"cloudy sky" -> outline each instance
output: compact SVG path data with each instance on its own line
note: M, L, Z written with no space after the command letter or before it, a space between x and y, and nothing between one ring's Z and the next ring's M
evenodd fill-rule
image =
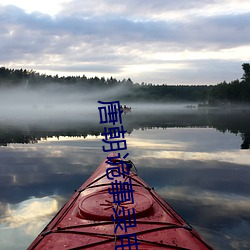
M156 84L214 84L224 80L228 81L240 78L243 74L241 64L250 61L250 0L244 0L177 0L128 0L124 1L110 0L45 0L41 1L27 0L0 0L0 66L12 68L21 68L32 69L41 73L65 75L80 75L104 77L112 76L121 79L130 77L134 82L150 82Z

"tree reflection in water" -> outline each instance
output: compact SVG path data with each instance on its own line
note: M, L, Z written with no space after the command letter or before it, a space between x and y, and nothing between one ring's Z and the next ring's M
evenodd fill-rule
M160 128L164 128L162 129L177 127L177 128L194 127L208 127L216 129L223 133L227 131L242 137L242 143L238 148L245 149L249 149L250 141L250 110L248 109L243 110L239 109L235 110L228 110L218 109L213 110L206 109L180 110L174 111L161 109L163 110L153 111L152 110L141 112L137 110L123 116L123 121L127 131L130 135L135 129ZM91 122L91 118L89 122L83 121L74 121L65 123L50 120L46 123L31 124L27 123L21 125L5 124L0 124L0 146L7 146L12 143L20 143L24 144L29 143L37 143L39 140L54 137L66 136L71 137L85 137L88 135L93 135L98 136L103 132L103 128L96 122Z

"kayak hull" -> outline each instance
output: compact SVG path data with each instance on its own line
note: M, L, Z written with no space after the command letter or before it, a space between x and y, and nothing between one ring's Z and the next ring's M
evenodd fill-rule
M103 161L92 175L74 194L71 198L37 237L28 249L102 249L140 249L190 249L194 250L203 249L212 249L188 223L179 215L175 212L171 206L167 203L145 182L131 169L127 174L112 179L108 174L107 169L115 166L106 163L107 159ZM133 190L133 202L129 201L120 202L119 206L113 203L113 197L110 192L111 188L111 183L116 181L122 183L126 182L132 186ZM114 211L125 211L127 222L132 216L128 211L134 211L133 217L135 220L134 225L128 228L114 222L111 217L115 218ZM116 158L117 163L123 159L118 159L116 153L112 153L107 157ZM117 167L122 168L122 164L115 163ZM131 248L127 247L130 240ZM122 245L123 243L125 247L118 247ZM137 238L133 237L135 233Z

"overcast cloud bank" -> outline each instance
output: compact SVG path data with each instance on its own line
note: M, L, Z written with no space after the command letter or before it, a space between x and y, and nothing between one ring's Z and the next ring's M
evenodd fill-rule
M67 75L78 75L114 77L119 79L131 77L135 82L151 82L157 84L214 84L224 80L229 81L241 77L241 64L250 60L249 52L250 30L250 2L243 0L240 5L235 1L198 1L194 0L188 1L181 0L177 2L160 0L152 1L130 0L125 3L111 0L91 0L83 1L76 0L65 2L60 10L53 16L38 11L28 12L20 7L12 5L0 5L0 64L6 67L17 68L28 68L52 74Z

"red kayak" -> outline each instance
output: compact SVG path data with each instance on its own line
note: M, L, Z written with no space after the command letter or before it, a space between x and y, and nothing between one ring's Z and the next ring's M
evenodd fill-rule
M172 207L168 204L149 186L139 177L133 169L133 164L119 157L116 153L111 153L99 166L89 179L76 191L72 197L63 207L33 242L28 249L97 249L101 249L105 250L112 249L153 249L189 249L193 250L204 249L212 249L190 225L174 211Z

